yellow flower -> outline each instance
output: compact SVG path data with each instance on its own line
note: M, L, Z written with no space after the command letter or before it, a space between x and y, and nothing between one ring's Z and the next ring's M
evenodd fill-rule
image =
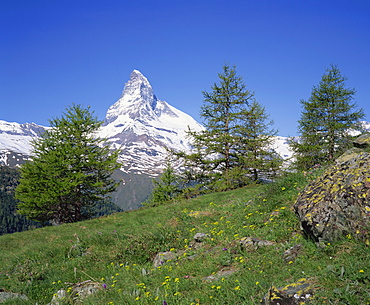
M254 284L259 285L259 282L258 281Z
M180 281L179 278L176 278L175 277L174 282L179 282Z
M360 273L364 273L364 270L360 269L362 270L359 270Z
M237 286L233 289L236 290L240 290L240 286Z

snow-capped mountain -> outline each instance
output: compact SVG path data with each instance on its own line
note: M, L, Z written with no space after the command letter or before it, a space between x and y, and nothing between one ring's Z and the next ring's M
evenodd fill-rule
M14 122L7 122L0 119L0 164L6 164L4 165L14 166L21 163L28 158L31 153L32 146L31 145L31 140L36 138L44 131L46 127L43 127L34 123L27 123L21 124Z
M135 69L131 74L129 80L125 85L120 99L108 109L104 125L99 132L100 137L108 138L114 147L123 149L120 160L123 164L123 171L128 172L144 173L154 176L158 175L162 171L166 158L168 155L166 147L177 150L190 152L191 146L186 136L186 132L189 128L195 131L199 131L203 129L202 125L196 122L192 117L173 107L164 101L157 99L149 82L146 77Z

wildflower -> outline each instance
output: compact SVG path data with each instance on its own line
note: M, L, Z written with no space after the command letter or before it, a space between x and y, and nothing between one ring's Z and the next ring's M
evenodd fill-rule
M224 248L221 250L226 251L228 250L228 248Z
M163 304L163 305L167 305L167 303L164 299Z
M174 281L175 282L179 282L181 280L179 278L175 278Z
M107 286L104 282L102 285L103 289L106 289L107 287Z
M364 273L364 270L360 269L362 270L359 270L360 273Z
M259 285L259 282L258 281L254 284Z
M233 289L236 290L240 290L240 286L237 286Z
M280 189L284 191L284 190L287 188L283 187Z

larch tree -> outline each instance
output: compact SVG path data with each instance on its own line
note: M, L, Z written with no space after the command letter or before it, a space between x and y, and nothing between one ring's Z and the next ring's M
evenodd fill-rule
M188 135L192 140L193 150L191 154L177 153L177 156L182 157L184 161L184 166L187 170L185 175L190 184L195 182L197 185L210 190L221 190L230 189L239 186L246 173L240 165L238 134L240 127L248 114L248 103L254 99L254 93L248 90L245 85L242 77L237 75L235 66L223 65L223 72L218 74L219 82L214 84L211 92L203 92L204 102L200 114L204 121L205 130L200 132L188 131Z
M88 110L79 105L68 107L61 117L50 120L51 128L47 130L37 139L32 143L33 149L31 160L21 166L21 177L20 182L16 189L16 198L20 200L17 207L18 213L30 219L42 222L49 221L56 224L75 222L89 218L89 209L96 204L105 201L108 194L114 191L118 184L110 175L121 166L117 161L119 150L112 151L107 144L106 139L99 139L96 134L102 123Z
M181 183L182 179L180 177L176 172L169 160L167 160L166 165L161 176L157 179L153 179L153 184L154 188L153 189L150 197L145 204L149 206L157 206L173 199L179 195L182 191L182 187Z
M282 163L282 158L278 155L274 149L274 143L277 130L272 129L273 122L269 120L269 116L266 112L265 108L254 100L250 105L248 111L245 115L243 122L238 132L239 139L237 143L240 161L246 171L251 171L252 175L252 180L257 181L262 178L267 179L272 178L280 168Z
M306 101L301 99L303 109L299 123L298 131L299 137L290 139L290 144L295 153L296 163L297 167L303 169L307 169L317 164L323 164L333 162L337 156L349 147L351 135L349 131L362 131L361 120L365 117L363 109L356 110L356 103L352 101L356 92L355 89L346 87L346 78L342 76L340 71L336 65L331 65L326 71L321 80L318 86L313 87L310 98Z

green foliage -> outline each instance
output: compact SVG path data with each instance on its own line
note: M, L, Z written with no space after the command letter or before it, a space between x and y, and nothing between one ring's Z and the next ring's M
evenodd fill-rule
M40 138L33 142L33 152L32 161L21 165L21 178L15 194L19 200L18 209L19 214L25 215L30 219L43 222L50 221L57 223L74 222L89 218L88 208L105 199L106 195L115 190L117 183L111 176L114 170L120 167L117 161L118 151L111 151L104 139L98 138L94 135L103 122L98 121L88 109L84 109L79 105L73 105L67 109L63 116L50 121L51 127Z
M203 191L226 190L246 185L252 180L258 180L258 172L278 168L277 158L269 151L274 131L268 129L270 123L265 122L268 117L264 108L254 101L254 95L251 91L247 90L242 78L236 74L236 68L225 65L222 73L218 74L221 83L212 85L212 92L203 92L204 98L204 104L201 109L201 116L204 120L205 131L197 132L189 130L188 134L192 140L193 149L191 154L174 152L174 154L184 161L184 166L187 170L185 174L186 180L192 185L194 192ZM201 185L201 189L194 187L194 184Z
M153 183L154 187L151 195L147 202L143 204L151 206L156 206L164 203L171 200L177 196L182 192L181 181L180 176L176 174L174 169L169 161L168 161L162 175L159 180L153 179Z
M342 76L340 71L335 65L331 65L323 76L319 84L312 89L311 96L307 101L303 100L301 102L303 109L301 117L299 121L299 131L300 138L297 142L293 137L290 144L295 152L297 168L307 169L317 164L324 164L329 162L333 162L336 157L349 147L351 137L347 130L361 130L360 120L364 118L364 113L362 109L355 111L356 105L352 100L356 91L351 88L346 88L346 78Z
M265 107L261 106L258 102L254 101L250 105L248 111L245 115L243 125L241 125L237 134L239 138L237 145L238 156L241 164L243 164L245 170L249 170L253 172L252 180L257 181L261 178L270 178L274 176L282 164L282 160L273 149L274 136L276 136L277 131L270 128L273 122L268 120L270 117L266 114Z

